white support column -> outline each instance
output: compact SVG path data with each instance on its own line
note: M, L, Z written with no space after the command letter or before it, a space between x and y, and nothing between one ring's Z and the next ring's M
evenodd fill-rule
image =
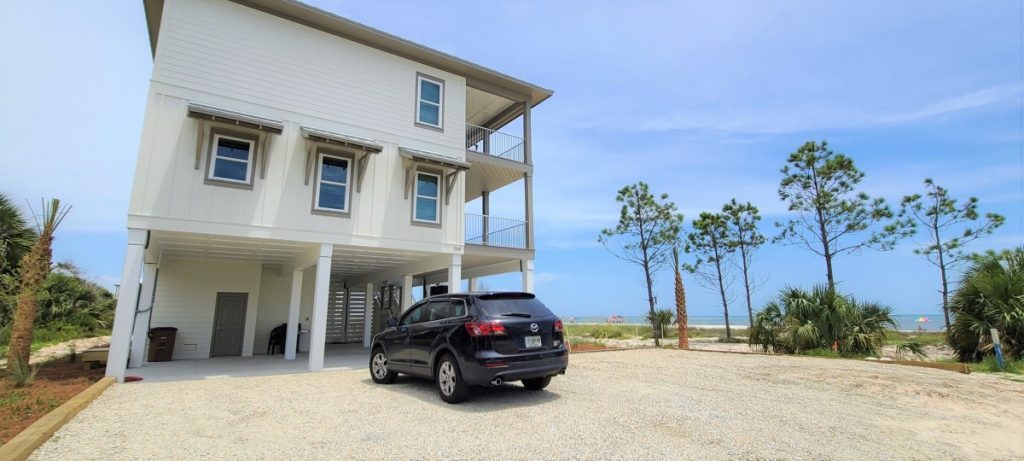
M121 282L112 330L106 372L106 376L114 377L119 382L123 382L128 359L132 331L139 299L140 285L139 281L142 268L145 249L148 239L148 230L130 228Z
M462 254L453 254L451 263L448 272L448 293L461 293L461 280Z
M522 291L529 293L534 293L534 268L535 262L532 258L527 260L521 260L522 284Z
M468 280L468 288L469 292L476 292L477 290L477 283L478 279L475 277L470 277Z
M262 276L263 266L260 264L260 270L257 274L255 280L256 280L255 289L250 292L246 308L246 315L243 327L243 343L241 357L250 357L253 355L257 317L259 308L259 301L262 285Z
M303 273L303 269L299 269L293 271L290 299L286 332L286 338L284 356L285 360L294 360L296 356L299 315L301 300Z
M137 368L142 366L146 359L146 345L153 304L153 299L155 290L157 267L157 263L145 263L143 267L142 284L139 296L139 304L135 316L129 358L129 368Z
M413 275L404 275L402 279L402 297L401 310L403 313L411 307L413 303L412 291L413 289Z
M326 329L327 309L333 248L333 244L321 244L320 254L317 261L314 294L314 301L310 332L310 348L308 370L313 371L323 370L326 336Z
M364 336L363 345L365 347L369 347L370 345L373 333L372 332L374 309L374 305L373 301L374 297L374 283L366 283L365 310Z

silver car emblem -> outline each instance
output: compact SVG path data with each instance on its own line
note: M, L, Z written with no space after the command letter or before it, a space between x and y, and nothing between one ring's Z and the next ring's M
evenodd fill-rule
M530 329L532 332L536 332L540 329L539 328L538 324L535 323L531 323L530 328Z

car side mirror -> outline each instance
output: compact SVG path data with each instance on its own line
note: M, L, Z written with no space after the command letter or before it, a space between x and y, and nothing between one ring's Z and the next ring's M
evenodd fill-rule
M398 322L399 321L395 318L391 318L386 321L386 326L390 328L393 328L397 326Z

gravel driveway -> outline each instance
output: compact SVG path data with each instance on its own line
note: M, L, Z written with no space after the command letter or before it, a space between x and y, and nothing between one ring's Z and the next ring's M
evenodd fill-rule
M573 355L568 375L555 379L546 392L529 392L516 384L481 390L468 402L457 406L441 403L430 382L404 379L391 386L374 385L365 370L182 382L115 385L35 452L34 459L330 459L625 458L645 459L740 458L883 459L1024 459L1024 385L991 376L856 361L657 350L634 350Z

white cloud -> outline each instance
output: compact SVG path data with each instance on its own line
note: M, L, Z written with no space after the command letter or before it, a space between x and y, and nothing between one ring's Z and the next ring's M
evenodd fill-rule
M836 129L846 129L919 122L1004 103L1019 103L1022 91L1021 84L1011 83L975 90L970 90L962 94L948 95L932 101L900 101L898 107L877 107L865 106L876 101L850 101L829 103L797 104L769 108L752 105L734 110L722 110L718 108L677 111L649 116L629 116L578 123L579 128L621 131L652 132L663 131L710 131L727 133L778 134ZM883 100L883 104L893 104L895 97Z

